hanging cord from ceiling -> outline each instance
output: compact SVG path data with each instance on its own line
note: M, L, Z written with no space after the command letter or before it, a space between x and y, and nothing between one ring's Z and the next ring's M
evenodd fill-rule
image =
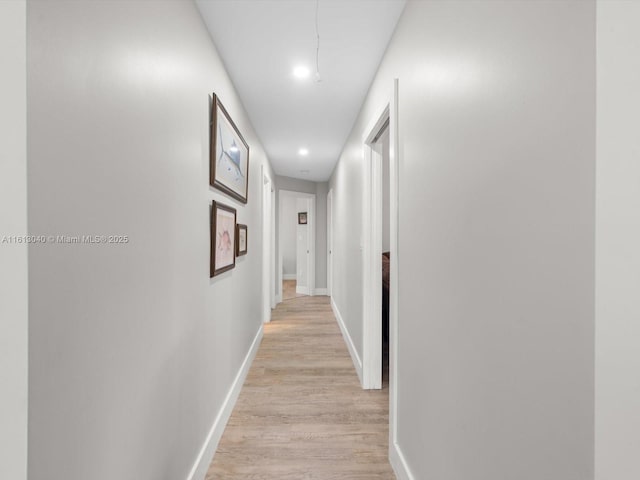
M316 73L315 80L317 83L321 82L319 67L319 57L320 45L319 22L319 0L316 0L315 20L316 34L317 41L316 52Z

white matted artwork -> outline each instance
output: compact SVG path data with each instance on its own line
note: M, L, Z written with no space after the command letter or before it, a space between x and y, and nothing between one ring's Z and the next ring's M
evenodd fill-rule
M210 185L222 191L243 203L247 203L249 164L249 147L226 110L217 96L213 93L213 108L211 122Z
M212 277L229 270L235 267L236 218L236 210L232 208L215 201L213 201L211 216L211 254L210 277Z

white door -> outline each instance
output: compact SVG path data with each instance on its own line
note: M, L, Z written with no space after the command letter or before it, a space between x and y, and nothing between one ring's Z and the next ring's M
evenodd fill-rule
M310 284L309 279L309 229L310 225L308 224L309 214L308 200L305 198L298 198L296 201L296 212L300 217L300 214L304 214L307 223L302 223L298 220L296 227L296 293L303 294L310 294L309 289Z
M308 242L308 233L306 225L297 225L296 240L297 255L296 262L297 273L296 276L296 293L308 294L308 272L307 263L308 250L307 246Z

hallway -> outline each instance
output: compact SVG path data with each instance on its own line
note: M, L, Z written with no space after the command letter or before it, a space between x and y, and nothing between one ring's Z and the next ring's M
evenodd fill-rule
M304 297L279 304L273 312L272 322L264 326L264 337L207 474L206 480L223 479L395 479L387 459L388 439L388 389L385 385L382 391L366 391L361 389L344 341L333 314L327 297Z
M639 480L640 464L640 0L351 0L226 0L124 1L0 0L0 135L0 480L404 479L410 480ZM391 369L384 374L385 339ZM379 391L381 371L391 385Z

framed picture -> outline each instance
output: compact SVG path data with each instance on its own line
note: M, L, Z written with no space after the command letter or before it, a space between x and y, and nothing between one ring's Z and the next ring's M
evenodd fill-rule
M213 200L211 215L211 248L210 271L210 278L219 274L234 268L235 264L236 210Z
M213 94L211 122L210 171L210 185L220 190L243 203L247 203L249 164L249 147L217 96Z
M236 229L236 256L241 256L247 254L247 226L242 224L237 224Z
M299 212L298 215L298 224L307 224L307 212Z

